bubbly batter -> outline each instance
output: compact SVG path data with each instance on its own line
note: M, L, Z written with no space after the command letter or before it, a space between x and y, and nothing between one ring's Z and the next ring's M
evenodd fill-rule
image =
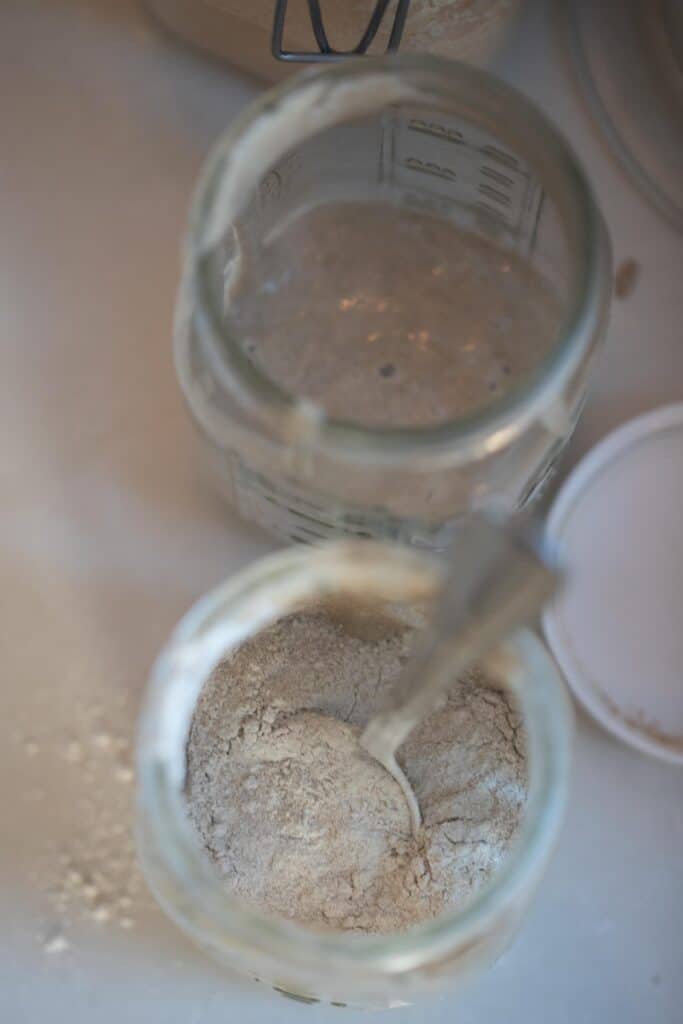
M540 275L515 254L443 220L388 203L355 200L322 204L301 214L282 228L258 254L245 259L242 269L227 298L227 318L251 359L287 392L317 401L330 417L372 427L427 427L463 417L498 400L533 370L553 346L560 323L560 305Z

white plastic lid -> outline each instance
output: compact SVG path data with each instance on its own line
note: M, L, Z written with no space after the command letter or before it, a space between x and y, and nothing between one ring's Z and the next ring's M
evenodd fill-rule
M555 542L569 575L567 586L545 610L544 625L547 640L576 697L600 723L623 740L654 756L683 764L683 408L683 404L664 407L634 420L612 433L588 454L572 473L556 497L548 522L548 536Z

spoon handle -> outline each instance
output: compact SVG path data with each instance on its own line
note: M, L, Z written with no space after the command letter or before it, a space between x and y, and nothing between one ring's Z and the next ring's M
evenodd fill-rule
M560 575L546 551L542 551L529 532L506 526L499 526L474 515L463 523L454 543L432 626L424 643L399 678L395 692L395 707L371 718L359 740L366 751L382 763L390 762L396 750L416 725L435 709L454 679L511 631L536 617L542 606L557 587Z

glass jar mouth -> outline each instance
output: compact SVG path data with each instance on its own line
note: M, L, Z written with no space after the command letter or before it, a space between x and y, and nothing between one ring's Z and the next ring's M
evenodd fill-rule
M437 563L426 555L384 543L339 541L317 548L294 548L267 557L203 598L182 620L154 668L141 718L138 752L139 813L158 851L163 851L163 883L158 876L151 883L160 902L178 923L215 947L245 946L290 961L300 958L309 964L334 964L391 974L414 969L485 936L503 907L513 908L515 895L537 876L552 848L564 809L568 785L572 708L558 672L540 641L531 633L522 630L500 648L511 672L505 677L518 701L527 726L531 771L529 791L521 833L502 867L462 910L450 911L401 933L369 935L318 932L292 922L260 913L228 894L220 878L201 849L189 819L184 794L187 737L196 700L203 685L217 663L246 638L313 597L344 589L382 600L423 600L432 594L439 577Z
M585 176L568 143L538 109L515 89L472 67L432 56L393 55L303 72L262 96L233 124L214 149L205 166L192 205L187 253L189 267L188 292L211 369L222 386L278 436L304 438L308 445L370 460L395 462L458 448L490 454L504 447L561 398L561 391L604 326L610 290L610 250L606 229ZM207 260L217 237L212 221L228 226L223 208L226 191L233 199L244 183L244 169L235 166L235 155L260 123L281 141L269 149L271 163L286 153L293 144L338 121L316 122L316 108L338 87L351 83L363 92L361 103L356 90L349 119L390 107L387 98L442 105L446 111L472 115L492 134L520 148L546 191L551 190L571 245L572 289L555 343L533 372L505 395L457 419L423 427L369 426L327 416L322 406L282 389L244 353L238 340L227 327L210 284ZM299 136L289 123L285 132L279 122L292 115L285 110L293 101L297 105ZM187 355L179 342L175 352L182 382Z

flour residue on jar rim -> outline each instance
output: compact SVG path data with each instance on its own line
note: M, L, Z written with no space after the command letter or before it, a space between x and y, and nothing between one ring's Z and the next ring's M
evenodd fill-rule
M400 101L419 100L422 93L397 74L367 72L354 79L313 79L307 82L300 80L295 88L281 91L275 106L266 105L243 132L220 143L205 172L205 181L214 171L214 161L228 159L212 204L212 215L205 223L198 241L201 251L208 251L216 247L231 229L254 185L254 167L268 168L294 146L336 124L365 115Z

